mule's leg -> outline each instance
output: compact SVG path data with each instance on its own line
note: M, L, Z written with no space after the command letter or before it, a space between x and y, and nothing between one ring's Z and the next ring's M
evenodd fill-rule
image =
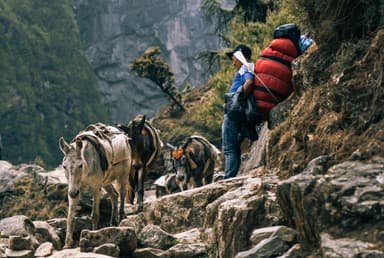
M143 164L142 168L139 169L138 174L137 192L138 194L138 202L139 204L138 211L141 212L143 211L144 203L143 205L144 199L144 188L145 172L146 172L144 164Z
M91 217L92 221L92 229L95 230L98 228L98 225L100 217L100 189L94 189L93 193L94 193L92 209Z
M212 183L214 174L215 162L211 162L211 163L208 168L206 172L206 176L203 179L203 183L204 185Z
M193 181L195 182L195 187L201 187L203 184L204 178L198 177L200 178L195 178L195 180L190 180Z
M110 226L116 226L117 224L117 202L118 196L116 191L112 185L112 184L105 186L104 188L107 192L109 196L110 197L112 210L111 211ZM122 187L120 187L120 192L122 189Z
M207 176L203 178L203 185L206 185L212 183L213 179L213 174L209 174L211 175L207 175Z
M127 182L126 188L127 192L126 192L129 203L133 205L134 203L134 199L135 195L134 186L135 184L134 175L131 175L135 172L133 171L130 172L133 173L129 175L128 184Z
M67 225L66 232L65 244L64 248L69 248L73 247L73 235L75 219L75 214L78 197L77 198L73 198L68 195L68 200L69 202L67 219L66 224Z
M123 176L120 180L120 182L122 182L120 186L119 197L120 197L119 200L120 201L119 206L119 221L122 221L124 218L124 212L125 198L127 193L126 192L127 188L129 192L129 186L126 185L129 183L126 176Z

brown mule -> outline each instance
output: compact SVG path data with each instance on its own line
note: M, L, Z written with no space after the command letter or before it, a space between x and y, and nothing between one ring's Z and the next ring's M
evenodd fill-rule
M126 133L130 139L130 143L132 150L132 170L130 174L130 183L133 187L132 191L128 193L129 203L134 204L135 191L138 193L138 197L139 211L142 211L144 206L144 184L147 174L147 170L154 162L159 155L160 152L163 145L159 135L159 131L148 121L144 115L138 114L133 120L129 122L127 126L119 125L117 126Z

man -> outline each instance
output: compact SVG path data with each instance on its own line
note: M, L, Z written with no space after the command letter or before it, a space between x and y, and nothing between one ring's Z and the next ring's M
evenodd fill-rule
M225 160L224 180L236 176L240 167L241 159L241 143L244 137L245 136L241 133L242 129L240 123L229 118L225 111L224 116L224 120L222 126L222 144ZM243 89L243 96L246 97L253 92L254 76L254 65L251 60L252 51L247 45L238 45L233 51L226 53L231 60L237 71L231 85L229 92L234 94L241 86Z
M234 66L238 70L232 83L230 90L231 93L236 92L239 87L243 87L243 96L246 97L252 94L255 100L255 105L254 109L261 117L260 121L250 124L245 121L245 130L243 125L230 119L227 114L224 114L224 121L222 127L222 137L225 160L224 178L228 178L236 176L240 167L241 155L240 146L244 136L256 141L257 136L253 135L255 128L260 122L268 120L269 113L271 109L291 95L293 91L291 62L305 51L314 41L306 35L300 35L300 29L293 23L279 25L274 32L274 38L268 47L261 51L260 55L255 64L250 63L252 52L250 48L244 45L239 45L232 51L227 54L232 60Z

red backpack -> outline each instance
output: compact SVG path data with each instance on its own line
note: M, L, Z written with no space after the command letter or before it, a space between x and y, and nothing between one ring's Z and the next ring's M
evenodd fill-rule
M271 109L284 100L293 92L291 62L300 55L298 46L298 42L300 38L300 31L295 24L285 24L276 28L274 34L274 38L268 47L262 51L258 60L256 61L254 70L255 74L253 95L254 95L257 101L257 105L260 111L263 115L263 119L266 120Z

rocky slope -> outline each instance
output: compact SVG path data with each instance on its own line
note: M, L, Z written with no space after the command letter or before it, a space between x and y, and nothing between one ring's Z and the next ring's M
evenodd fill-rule
M55 216L51 214L49 219L41 219L42 214L35 213L42 203L57 204L65 204L66 184L62 168L46 173L41 167L28 165L16 166L2 162L0 168L1 181L7 183L1 190L1 203L7 210L13 208L5 205L22 199L9 199L19 196L21 188L28 194L27 190L21 187L29 182L35 186L34 196L28 195L31 200L20 212L31 216L12 215L4 217L6 211L2 208L0 227L2 238L0 245L0 256L9 257L29 257L34 254L49 257L232 257L384 257L384 251L382 245L384 230L382 223L384 205L382 198L384 191L384 158L376 157L363 161L354 156L348 161L333 165L329 164L330 156L321 156L313 160L297 175L281 181L275 171L266 169L263 157L257 161L252 158L265 154L266 148L256 148L256 142L251 150L252 156L243 166L243 174L233 179L219 181L200 188L164 196L155 200L149 188L146 192L145 205L143 213L137 213L137 206L127 206L126 211L127 217L116 227L104 227L98 230L92 231L89 215L90 200L84 199L76 221L75 238L78 248L61 250L64 242L65 230L65 216L61 215ZM101 205L103 223L109 220L110 210L108 200L104 199ZM270 131L264 127L259 143L268 141Z

